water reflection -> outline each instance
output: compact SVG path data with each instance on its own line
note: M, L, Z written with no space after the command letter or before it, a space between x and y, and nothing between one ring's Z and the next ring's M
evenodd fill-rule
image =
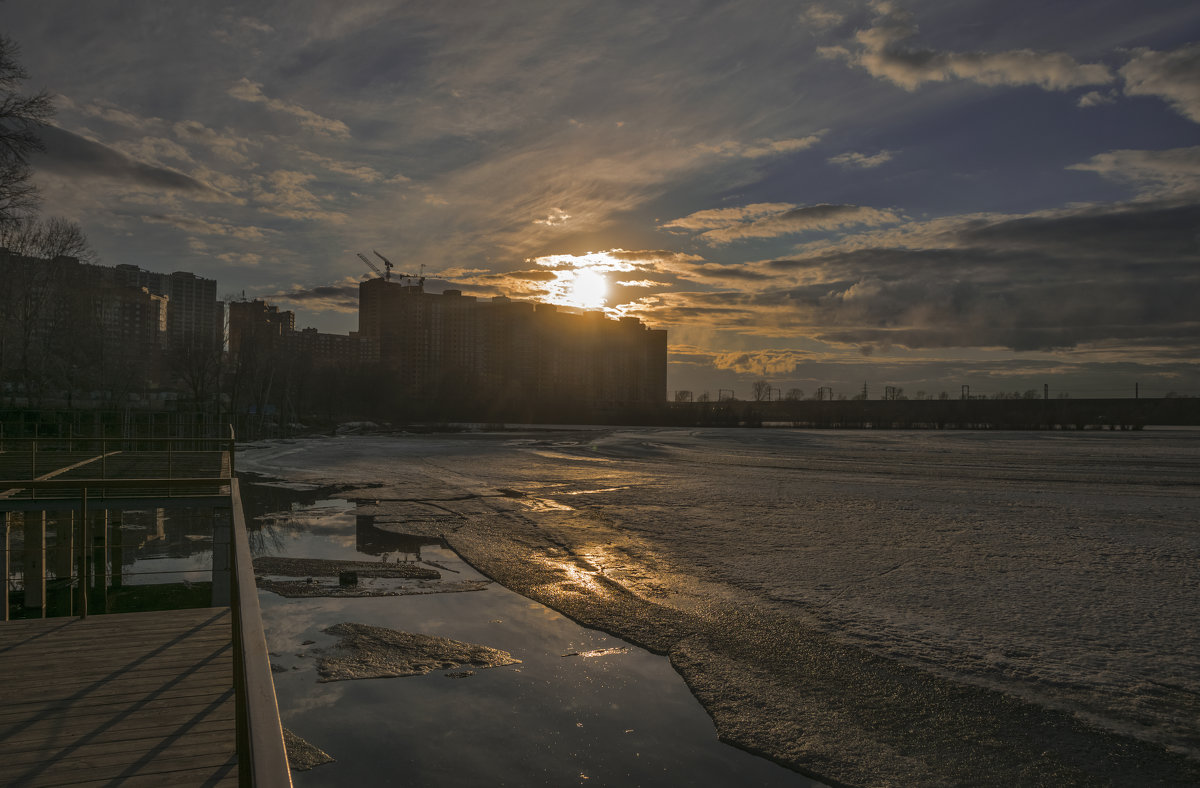
M277 670L275 681L284 725L336 758L338 762L293 775L296 787L410 784L435 787L491 785L601 785L790 786L814 784L795 773L718 742L711 722L666 660L601 632L580 627L552 610L494 584L477 593L357 599L338 598L286 599L260 591L267 638ZM336 499L313 497L304 504L297 496L285 504L276 497L269 517L255 520L257 529L274 532L257 542L256 554L365 560L417 561L443 569L451 582L486 580L439 539L402 533L405 524L343 510ZM507 651L522 663L485 670L434 672L426 676L318 683L317 660L335 648L335 638L324 630L344 621L445 637ZM559 571L594 594L602 588L600 567L562 560Z

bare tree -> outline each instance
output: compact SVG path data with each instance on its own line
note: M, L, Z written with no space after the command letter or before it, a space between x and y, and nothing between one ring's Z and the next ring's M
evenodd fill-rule
M53 260L61 256L73 257L82 262L95 263L97 257L80 225L60 217L21 217L5 222L0 222L0 246L17 255L48 260Z
M762 401L769 400L771 392L771 387L770 383L764 380L760 380L755 382L752 387L752 393L754 401Z
M205 410L212 405L213 398L218 392L224 357L223 349L214 338L206 339L192 338L187 341L171 348L168 354L168 365L172 376L184 390L197 410Z
M804 391L798 388L790 388L784 398L791 401L803 400L804 396Z
M49 94L44 91L30 95L21 92L22 83L30 77L17 61L19 48L10 38L0 35L0 225L33 211L38 203L38 195L31 181L30 153L45 149L38 135L38 128L49 121L54 111Z
M674 394L674 401L677 403L685 403L693 401L693 392L689 390L676 390Z

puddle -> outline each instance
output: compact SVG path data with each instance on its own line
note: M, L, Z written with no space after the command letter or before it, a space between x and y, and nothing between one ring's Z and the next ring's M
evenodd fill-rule
M389 522L381 529L370 515L356 515L336 499L312 499L289 510L276 506L271 519L257 521L266 533L254 539L255 555L355 561L405 560L439 568L441 580L404 581L428 583L430 594L359 598L285 598L264 590L259 595L272 662L282 671L273 675L284 726L336 760L292 776L296 787L410 784L439 788L486 785L580 785L799 786L818 785L791 771L719 742L710 719L666 660L613 637L584 627L483 577L438 540L401 534L402 523ZM320 661L335 653L340 630L326 631L345 622L455 641L505 653L518 662L483 668L470 662L420 675L362 681L321 682ZM466 582L485 584L475 593L435 593L433 587Z

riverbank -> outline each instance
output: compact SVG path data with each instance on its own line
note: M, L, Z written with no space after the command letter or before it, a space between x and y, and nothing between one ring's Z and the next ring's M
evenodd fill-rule
M710 476L716 454L679 454L689 444L673 432L607 442L602 432L514 440L513 435L272 444L238 457L242 467L293 479L381 485L360 489L360 513L439 535L485 575L576 620L667 655L712 716L722 739L837 785L1196 784L1200 765L1186 753L1194 693L1186 691L1191 668L1165 673L1162 644L1147 655L1105 645L1113 636L1104 620L1040 621L1012 613L1079 596L1082 583L1173 578L1164 561L1185 571L1196 544L1182 529L1195 513L1195 487L1182 445L1157 460L1162 443L1054 443L1042 466L1028 468L1026 438L986 446L987 466L963 455L975 438L958 436L905 463L905 443L872 444L884 459L839 454L847 444L805 438L806 453L781 455L776 445L714 444L723 476ZM1124 507L1148 508L1166 540L1121 556L1120 575L1099 575L1085 559L1092 546L1062 548L1069 536L1110 540L1130 523ZM1137 488L1111 490L1118 466L1090 466L1081 460L1107 446L1142 457ZM1141 598L1092 594L1078 603L1108 613L1120 630L1140 627ZM1195 638L1187 613L1171 607L1154 638ZM1114 494L1097 526L1098 509L1072 514L1073 495L1088 501ZM1152 691L1136 675L1116 686L1145 661L1166 686ZM883 584L832 586L831 564L842 577L888 578ZM808 496L803 525L774 515L796 511L792 495ZM716 495L729 521L713 520L701 507ZM1179 640L1166 657L1186 661L1191 647ZM1053 656L1074 644L1083 656L1058 663ZM921 499L895 497L915 484L925 485ZM713 490L736 468L735 490ZM1111 688L1088 677L1090 657ZM732 503L738 495L755 497L746 513ZM913 599L897 612L885 609L892 598ZM1148 596L1172 597L1170 588L1148 588ZM1044 630L1040 646L1021 626ZM978 617L987 604L996 607L989 620ZM1049 528L1046 545L1030 541ZM1025 510L999 509L1024 500ZM1043 576L1043 561L1059 568ZM1057 518L1041 517L1052 504Z

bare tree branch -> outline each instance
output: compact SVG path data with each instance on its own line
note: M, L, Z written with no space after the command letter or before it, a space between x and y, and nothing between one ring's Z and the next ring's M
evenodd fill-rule
M45 149L37 132L53 118L54 110L50 94L44 91L34 94L20 93L22 83L30 77L17 60L20 48L7 36L0 36L0 224L5 224L34 210L38 204L37 193L30 181L32 172L29 165L29 154Z

